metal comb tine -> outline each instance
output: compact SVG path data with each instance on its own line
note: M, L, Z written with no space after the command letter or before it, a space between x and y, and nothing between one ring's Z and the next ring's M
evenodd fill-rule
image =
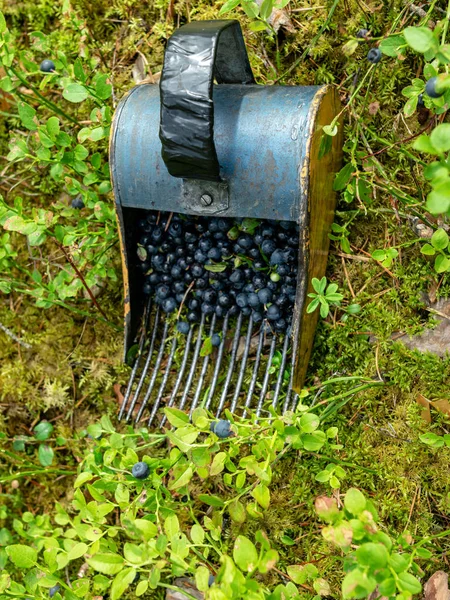
M275 408L277 407L278 400L283 381L284 377L283 378L287 359L287 355L289 346L289 335L285 334L282 353L280 368L276 384L276 387L274 392L274 396L272 402L272 407Z
M222 330L222 337L221 342L219 347L214 371L207 399L204 407L208 410L211 404L214 394L218 379L225 346L227 329L228 327L229 313L227 313L224 318Z
M150 366L151 358L152 358L156 335L159 323L160 309L158 306L154 318L153 329L150 344L146 361L137 387L132 400L130 407L126 416L127 423L131 417L141 391Z
M289 411L291 397L292 395L293 378L294 370L294 353L292 350L291 365L291 369L288 387L285 400L283 407L283 413L285 413L288 409Z
M190 417L192 417L193 412L197 406L201 392L209 361L210 354L207 354L204 358L202 367L198 381L196 390L194 398L192 404L190 412ZM213 335L216 321L216 316L217 315L213 314L210 327L209 336L210 338Z
M242 326L242 313L240 312L237 319L236 328L233 340L232 348L229 366L218 407L216 414L218 418L222 411L227 397L228 389L232 379L234 370L234 366L238 349L240 338L240 334Z
M163 330L159 351L156 359L151 378L149 383L148 388L138 412L135 421L136 425L141 418L144 411L148 402L154 387L164 353L165 345L169 326L169 322L166 320Z
M295 393L293 398L292 409L294 411L295 411L299 400L299 394L297 393Z
M244 350L241 361L241 365L235 390L233 398L230 409L230 412L235 412L240 393L241 388L244 377L249 353L251 342L253 326L253 318L250 314L245 342Z
M266 369L263 381L263 383L258 403L256 411L256 415L260 416L261 411L267 392L269 383L270 375L270 371L275 350L276 347L277 337L273 335L270 347L268 361L267 359Z
M248 391L244 409L243 414L243 418L245 418L252 399L253 393L256 383L261 358L264 339L264 323L262 323L259 335L258 344L256 351L255 363L254 364L252 376L250 384Z
M146 306L145 312L145 316L143 322L143 326L140 338L139 345L138 354L134 364L132 370L130 377L118 417L119 421L122 419L124 413L130 397L132 387L143 356L143 350L146 339L146 335L147 331L152 302L150 297Z
M150 416L148 422L148 426L151 426L159 407L170 373L171 366L173 361L177 345L177 338L178 337L174 336L171 348L163 378L161 382L155 402Z
M170 399L167 405L168 408L172 407L174 403L187 365L191 343L193 335L194 328L192 326L188 334L185 348L181 365ZM165 425L166 420L166 416L164 416L161 422L161 427Z
M196 370L198 360L200 352L202 345L202 336L205 320L205 316L203 312L202 314L197 336L196 346L195 344L194 354L188 376L185 386L182 398L179 406L180 410L183 410L186 401L189 393Z

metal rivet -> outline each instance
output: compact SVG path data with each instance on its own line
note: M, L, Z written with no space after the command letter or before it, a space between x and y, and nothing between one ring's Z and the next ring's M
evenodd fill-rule
M203 194L201 197L201 201L204 206L210 206L213 202L213 197L208 194Z

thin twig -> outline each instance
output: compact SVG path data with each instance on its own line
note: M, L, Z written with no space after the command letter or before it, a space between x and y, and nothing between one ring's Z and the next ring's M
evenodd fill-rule
M12 339L22 346L27 349L31 349L32 347L31 345L23 341L18 337L9 329L1 323L0 324L0 329L7 335Z
M65 249L61 244L57 242L57 244L60 249L64 254L67 260L74 270L81 281L86 290L90 297L93 303L102 315L107 322L108 319L102 308L101 308L91 290L85 280L84 277L75 264L70 256Z

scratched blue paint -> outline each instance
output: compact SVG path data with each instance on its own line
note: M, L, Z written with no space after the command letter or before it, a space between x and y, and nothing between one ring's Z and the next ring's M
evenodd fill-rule
M300 172L306 158L311 116L310 111L313 98L322 87L238 85L214 85L214 139L223 178L229 185L229 209L222 216L269 218L280 220L298 220L304 212L307 191L301 188ZM181 212L185 211L181 199L183 181L169 174L161 157L161 143L159 137L160 103L158 85L141 85L136 87L123 99L116 112L111 147L112 172L117 202L126 207Z

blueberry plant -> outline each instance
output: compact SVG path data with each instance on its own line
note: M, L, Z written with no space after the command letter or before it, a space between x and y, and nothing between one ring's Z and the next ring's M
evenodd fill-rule
M59 49L55 52L48 37L39 31L30 32L32 47L18 52L15 34L9 31L2 13L0 19L0 60L3 70L0 87L15 113L16 133L12 135L7 161L20 171L29 173L45 194L45 186L57 199L45 205L16 196L13 202L0 199L0 223L5 231L1 239L0 256L4 267L0 274L0 290L4 293L15 291L31 295L39 306L44 308L57 304L65 306L83 290L91 298L95 297L91 290L108 279L117 280L117 274L111 259L111 251L117 240L114 212L108 196L111 189L106 151L111 119L111 100L112 88L100 58L87 50L75 58ZM28 268L16 261L17 251L11 251L11 234L25 236L33 268ZM87 34L84 21L78 18L75 11L67 10L61 17L62 27L77 33L78 39ZM57 269L49 257L40 265L35 254L45 245L47 253L63 254L64 266Z

